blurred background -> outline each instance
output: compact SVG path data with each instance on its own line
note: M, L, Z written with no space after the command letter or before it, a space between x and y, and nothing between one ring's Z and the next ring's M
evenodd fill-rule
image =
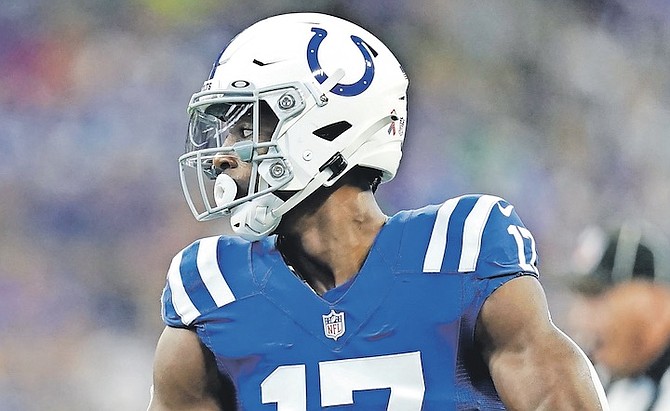
M176 159L182 152L187 120L185 111L190 95L199 89L219 51L244 27L266 16L291 11L320 11L339 15L367 27L395 51L410 77L410 110L404 160L397 178L379 189L379 199L387 213L438 202L463 193L481 192L499 195L510 201L536 238L541 258L540 267L556 322L561 326L570 296L561 279L571 270L569 257L577 235L590 223L607 224L629 217L643 217L668 234L670 225L666 210L670 203L670 2L663 0L332 0L277 0L256 2L220 0L3 0L0 4L0 411L31 410L144 410L148 402L153 351L162 327L159 299L171 257L196 238L222 231L222 223L197 223L188 210L179 185Z

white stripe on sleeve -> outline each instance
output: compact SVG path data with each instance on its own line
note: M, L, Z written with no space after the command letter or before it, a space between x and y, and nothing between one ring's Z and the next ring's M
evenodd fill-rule
M204 284L218 307L225 305L235 300L235 297L220 270L218 263L217 250L218 243L220 236L204 238L200 240L197 258L197 264L199 273Z
M503 200L499 197L490 195L482 195L477 201L465 221L463 233L463 239L461 255L458 272L471 272L475 270L481 247L482 235L492 209L497 202Z
M201 314L194 305L188 295L184 287L181 275L180 268L182 257L182 253L178 253L173 259L168 270L168 282L172 295L172 302L176 312L180 317L181 321L187 326Z
M423 265L423 272L439 272L443 261L447 243L447 234L450 217L459 201L461 197L448 199L438 210L435 222L432 231L425 257Z

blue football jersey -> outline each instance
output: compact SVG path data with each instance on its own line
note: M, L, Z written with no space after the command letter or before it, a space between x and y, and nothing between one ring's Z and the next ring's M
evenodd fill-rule
M399 213L390 218L379 233L359 273L352 280L320 296L294 274L282 259L273 236L252 244L235 237L222 236L200 239L183 250L172 260L162 298L163 318L168 326L193 328L215 357L219 371L234 383L240 410L390 410L394 411L431 410L504 410L486 366L474 344L474 328L480 308L488 296L505 282L522 275L537 275L537 258L533 236L523 225L512 206L499 197L488 195L469 195L448 200L442 204Z

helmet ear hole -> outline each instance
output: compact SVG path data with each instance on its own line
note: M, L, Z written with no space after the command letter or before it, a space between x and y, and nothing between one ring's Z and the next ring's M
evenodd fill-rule
M346 121L338 121L340 122L333 123L320 128L312 132L314 135L328 141L332 141L339 136L352 127L352 124Z

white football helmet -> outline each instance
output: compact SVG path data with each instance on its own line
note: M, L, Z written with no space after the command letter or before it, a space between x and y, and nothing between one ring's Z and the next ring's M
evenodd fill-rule
M283 215L320 187L331 185L355 165L380 170L383 183L393 178L399 165L406 124L406 95L408 80L397 59L383 43L369 32L347 21L332 16L312 13L296 13L271 17L254 24L235 37L219 56L201 90L192 96L188 108L190 120L185 153L179 159L182 185L186 199L195 217L202 221L230 214L232 229L238 235L251 241L263 238L275 230ZM249 181L242 184L213 166L215 156L235 156L252 166ZM244 139L228 137L244 121ZM281 200L275 193L279 190L284 193ZM269 122L273 130L263 130Z

